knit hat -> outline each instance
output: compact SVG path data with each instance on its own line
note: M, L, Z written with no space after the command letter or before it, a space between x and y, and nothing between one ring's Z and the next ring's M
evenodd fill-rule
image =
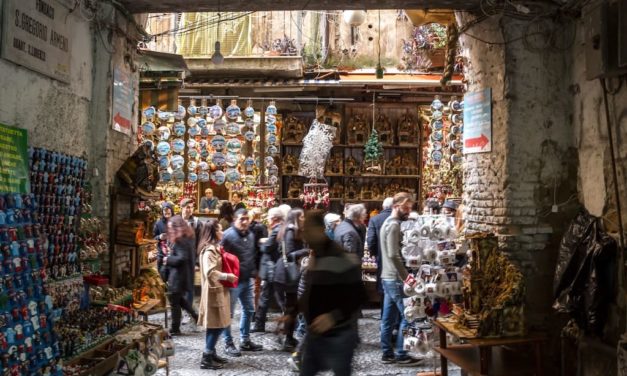
M325 227L330 228L332 224L340 220L341 219L340 215L333 213L329 213L325 215L324 219Z
M165 201L161 204L161 209L162 213L166 208L169 208L174 214L174 205L172 203Z

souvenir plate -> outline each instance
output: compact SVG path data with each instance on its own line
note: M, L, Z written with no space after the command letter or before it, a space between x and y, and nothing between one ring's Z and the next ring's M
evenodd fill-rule
M456 135L457 135L461 133L461 127L454 125L455 126L451 126L450 130L451 134Z
M188 164L188 170L191 172L197 171L196 170L198 166L197 162L193 161L189 161Z
M208 172L204 171L201 171L198 175L198 177L199 181L203 182L207 182L210 180L210 176Z
M277 113L277 109L275 105L273 104L271 104L267 107L266 112L267 114L272 115L276 115Z
M211 180L217 185L221 185L225 183L226 177L224 172L220 170L217 170L212 173L211 174Z
M463 123L463 114L461 113L459 114L454 114L451 118L451 122L454 124L459 125Z
M170 137L170 129L166 126L162 126L158 128L159 138L162 141L167 141Z
M247 157L244 162L244 166L246 171L249 172L253 171L255 166L255 162L253 158L251 157Z
M198 164L198 168L202 171L205 171L209 169L209 164L207 162L203 161Z
M235 153L228 153L226 157L226 162L227 166L232 167L236 167L238 164L240 160L239 155Z
M187 142L187 147L191 149L196 147L197 146L197 142L193 138L189 138Z
M198 175L196 173L192 172L191 171L188 175L188 179L190 182L194 182L198 181Z
M431 126L433 130L438 131L442 130L444 126L444 124L442 120L441 119L439 120L432 120L431 122Z
M158 115L157 113L158 118L162 121L167 121L174 115L170 112L163 111L158 111Z
M266 131L269 133L276 134L277 132L277 126L274 124L266 124Z
M436 163L440 163L443 157L443 152L440 150L435 150L431 152L431 157L435 164Z
M278 176L278 167L276 165L272 165L268 167L268 174L274 176Z
M276 155L278 152L278 148L274 145L270 145L267 150L269 155Z
M192 137L198 136L200 133L200 128L196 126L192 127L191 126L188 130L188 134Z
M240 128L238 124L234 122L230 122L232 123L228 123L226 127L226 134L230 136L235 136L240 134Z
M200 106L198 110L198 113L202 116L204 117L205 116L210 112L210 109L206 106Z
M162 156L169 154L170 150L171 150L169 142L163 141L157 145L157 153Z
M206 119L202 118L198 119L198 120L196 125L201 128L203 128L207 127L207 123Z
M246 107L244 110L244 115L249 118L250 118L254 117L255 111L253 107Z
M240 107L235 104L236 105L232 104L228 106L226 110L226 117L232 120L237 120L241 113L241 111Z
M442 141L443 139L443 133L440 131L433 131L431 135L431 141Z
M255 135L256 134L252 131L249 131L245 133L244 136L247 141L254 141Z
M438 141L434 141L433 143L432 141L432 149L435 150L441 150L442 148L442 143Z
M185 124L182 122L177 122L173 124L173 132L175 136L180 137L184 136L186 127L185 128Z
M185 172L181 169L177 170L174 170L172 174L174 180L178 181L182 181L185 180Z
M442 110L444 105L443 104L439 99L435 99L431 104L432 111L440 111Z
M154 117L156 113L156 109L153 107L151 106L143 110L143 113L146 119L148 120L152 120Z
M190 116L195 116L198 112L198 108L196 106L192 105L190 105L189 107L188 105L187 111Z
M174 155L171 160L171 165L174 170L178 170L183 168L185 161L184 162L184 157L180 155Z
M226 138L220 135L216 135L218 136L213 137L211 141L211 143L212 147L216 150L223 150L226 144Z
M198 118L193 117L189 117L187 121L187 125L190 127L192 127L196 126L198 122Z
M215 152L212 158L212 163L218 167L224 166L226 163L226 158L223 153L218 152L216 154Z
M153 123L148 121L149 122L145 122L142 126L142 130L144 134L148 136L152 135L155 131L156 128L154 124Z
M174 115L175 119L178 120L182 120L185 116L186 114L186 110L184 106L180 105L179 104L177 112Z
M270 114L266 116L266 123L269 124L275 124L276 122L276 116Z
M450 106L452 110L458 112L463 110L463 102L462 102L455 100L456 101L451 101Z
M268 135L267 140L269 144L276 144L277 140L277 136L274 134L269 134L269 137Z
M238 170L233 168L229 168L231 169L227 169L226 174L226 180L231 183L234 183L240 180L241 176Z
M276 162L274 162L274 158L271 156L266 156L265 159L265 164L268 166L272 165Z
M217 104L212 106L209 109L209 117L215 120L221 118L223 114L223 112L222 108L218 105Z
M171 173L170 173L166 171L160 174L160 181L164 182L168 182L171 181L172 177Z
M240 140L236 138L231 138L233 139L229 139L226 146L228 151L233 153L238 152L241 150L242 145Z
M172 151L176 153L182 153L185 149L185 144L184 140L179 138L172 141Z
M226 126L226 121L223 119L216 119L213 125L213 130L217 133L221 134Z
M207 140L205 139L200 139L202 140L198 141L198 147L202 150L207 149L207 148L209 144Z
M436 120L438 120L442 119L442 112L440 111L433 111L432 114L432 118Z
M170 162L167 156L162 156L160 157L159 158L159 167L164 169L169 167Z

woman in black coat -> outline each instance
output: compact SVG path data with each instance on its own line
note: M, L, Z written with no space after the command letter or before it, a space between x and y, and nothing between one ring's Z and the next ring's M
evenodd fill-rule
M277 294L277 300L285 302L282 308L283 312L286 317L285 326L285 332L286 336L283 345L283 350L292 352L296 347L297 343L293 336L296 324L296 318L298 313L297 292L299 279L290 282L283 260L283 252L284 250L288 261L294 261L299 265L299 259L308 254L309 251L305 245L302 237L304 225L304 212L300 209L292 209L288 214L287 219L282 226L279 232L278 237L282 251L275 267L274 282L275 294Z
M193 291L195 240L194 230L182 217L177 215L170 219L167 226L168 232L168 239L170 243L170 254L164 258L164 264L169 268L168 287L168 291L172 314L172 326L169 334L175 335L180 334L181 312L181 307L193 318L194 322L198 322L198 313L192 308L192 303L185 298L189 292Z
M153 238L158 241L157 246L157 269L163 280L166 282L168 281L168 274L167 267L164 266L163 259L167 254L167 225L168 221L174 214L174 209L172 204L168 202L164 202L161 206L162 210L162 217L154 224L153 231Z

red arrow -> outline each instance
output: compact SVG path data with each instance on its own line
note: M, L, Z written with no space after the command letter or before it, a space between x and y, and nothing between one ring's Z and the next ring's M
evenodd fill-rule
M114 122L118 124L125 128L130 128L130 120L127 119L121 116L118 111L118 113L114 116Z
M465 142L464 146L467 148L471 148L478 147L482 149L489 143L489 139L484 135L482 133L480 137L472 138L465 140Z

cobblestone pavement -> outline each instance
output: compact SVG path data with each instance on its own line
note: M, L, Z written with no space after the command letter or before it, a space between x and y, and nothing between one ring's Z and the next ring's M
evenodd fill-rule
M271 332L261 333L251 333L252 341L264 345L264 351L252 353L244 353L238 358L228 358L229 362L225 368L219 371L203 370L199 369L201 354L204 347L204 332L191 333L188 325L183 325L182 330L185 334L174 338L176 355L170 359L170 376L197 376L210 374L225 376L245 375L250 376L294 376L298 374L291 370L287 362L289 354L281 351L277 335ZM363 318L359 322L359 330L361 341L353 361L353 375L376 376L390 375L403 376L415 376L419 372L433 371L435 365L439 367L439 358L435 358L431 355L423 361L420 366L406 367L397 366L392 364L381 364L380 359L381 353L379 344L380 322L377 318L379 314L379 309L365 309ZM239 313L232 322L232 332L238 345L239 328ZM163 324L163 314L151 316L149 321ZM272 331L275 325L272 319L276 318L277 314L270 314L267 330ZM217 349L219 354L224 356L224 341L221 337ZM459 368L449 367L451 376L459 376ZM157 375L163 376L167 373L162 368ZM323 375L331 375L331 372Z

